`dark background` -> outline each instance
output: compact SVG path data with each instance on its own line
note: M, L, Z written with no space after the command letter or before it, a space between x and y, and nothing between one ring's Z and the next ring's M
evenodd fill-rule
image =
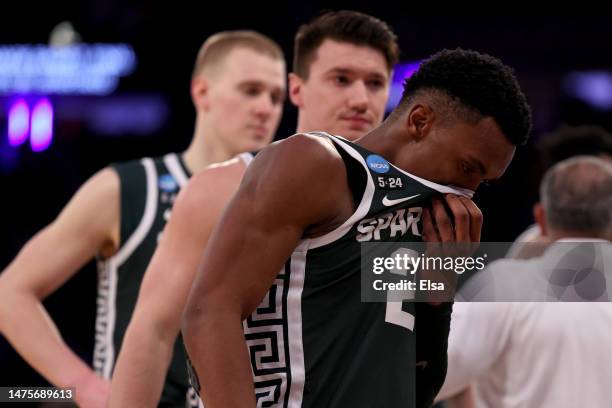
M78 119L55 121L53 146L42 153L32 153L27 145L10 149L6 142L6 112L0 113L0 205L3 215L0 219L0 270L5 267L30 237L54 218L78 187L93 173L111 162L185 149L192 135L195 116L189 94L189 79L197 50L207 36L219 30L248 28L258 30L278 41L291 62L293 36L300 25L324 8L350 8L370 13L388 22L398 35L404 61L420 60L441 49L459 46L493 54L513 67L533 108L534 128L530 144L518 150L515 160L502 180L479 191L475 199L485 214L483 241L512 241L531 221L531 207L536 199L540 169L532 143L562 123L575 124L596 123L612 131L611 111L597 109L567 93L562 82L569 72L579 70L612 70L612 19L603 16L540 17L450 16L419 12L390 2L312 2L280 5L252 2L247 6L236 3L226 5L220 10L204 3L185 5L180 2L151 3L143 1L88 0L37 5L25 4L18 9L12 8L0 14L0 44L47 43L51 29L62 21L70 20L85 43L129 42L134 48L139 61L136 71L122 81L111 97L50 96L58 110L64 101L91 104L100 98L135 95L146 95L161 99L168 108L168 116L162 128L152 134L140 135L128 132L114 137L103 136ZM68 344L85 359L90 359L93 348L96 272L92 264L44 302ZM26 365L0 335L0 386L45 384L43 380ZM277 139L292 134L296 121L296 110L287 102Z

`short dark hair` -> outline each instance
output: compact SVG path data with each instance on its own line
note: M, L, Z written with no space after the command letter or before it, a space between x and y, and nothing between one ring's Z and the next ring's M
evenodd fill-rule
M444 50L433 55L422 63L417 72L405 81L403 95L398 108L399 112L411 104L415 96L425 93L442 94L448 97L450 103L462 111L469 110L480 118L486 116L493 117L508 140L514 145L525 145L531 130L531 112L525 96L521 90L511 68L505 65L497 58L471 50L458 49Z
M315 56L316 51L325 39L329 39L361 46L371 47L379 51L384 55L388 70L391 71L394 65L399 61L399 48L396 35L386 23L379 19L366 14L354 11L343 10L339 11L326 12L300 27L295 37L294 46L293 72L305 79L308 79L310 66Z
M599 126L591 125L572 126L562 125L551 133L543 136L538 142L536 146L541 155L545 170L546 169L561 161L574 156L583 155L588 155L597 156L606 154L612 156L612 133L608 132Z

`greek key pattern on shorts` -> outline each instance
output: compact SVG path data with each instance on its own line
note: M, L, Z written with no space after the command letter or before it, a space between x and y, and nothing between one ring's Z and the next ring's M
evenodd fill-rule
M256 310L243 322L245 337L250 356L256 390L257 407L283 406L283 404L290 380L290 375L286 325L286 299L288 287L288 275L284 270L279 275Z

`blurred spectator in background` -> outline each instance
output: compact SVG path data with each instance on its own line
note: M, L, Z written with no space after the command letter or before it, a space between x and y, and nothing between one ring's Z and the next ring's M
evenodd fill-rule
M571 302L566 303L510 302L455 302L449 340L448 374L438 398L443 399L460 392L473 382L477 408L558 407L609 407L609 382L606 377L612 364L609 341L612 336L612 306L609 301L605 282L596 281L599 297L581 298L593 303ZM496 274L528 273L534 276L547 270L578 273L574 279L567 280L565 289L558 299L570 293L590 294L594 291L579 291L577 286L589 276L610 276L612 270L612 162L591 156L579 156L559 162L546 173L541 186L541 203L537 204L536 218L542 234L551 243L542 255L528 260L507 259L492 263L481 273L489 273L492 280ZM453 405L464 408L472 406L467 397L463 405Z
M540 154L544 172L557 163L568 158L581 155L592 155L607 159L612 159L612 134L597 126L569 126L565 125L548 135L544 135L536 146ZM529 227L517 237L516 244L511 247L508 253L507 257L526 259L541 255L550 241L547 237L543 235L537 223ZM523 246L522 243L529 243Z

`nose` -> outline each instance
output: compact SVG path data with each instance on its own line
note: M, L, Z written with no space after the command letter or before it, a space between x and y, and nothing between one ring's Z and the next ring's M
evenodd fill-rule
M478 187L485 182L484 178L481 176L473 176L469 177L462 177L453 181L453 182L448 183L449 186L457 188L461 190L465 190L466 193L470 192L475 193Z
M474 177L470 179L468 183L467 182L465 188L472 191L472 192L476 192L476 191L480 185L482 185L485 181L484 177L478 176L480 177Z
M257 98L253 108L253 111L255 115L263 120L267 120L271 116L274 109L274 106L271 99L270 95L263 93Z
M354 82L350 88L347 102L349 107L354 110L361 112L365 112L367 110L369 101L367 88L363 80L354 81Z

